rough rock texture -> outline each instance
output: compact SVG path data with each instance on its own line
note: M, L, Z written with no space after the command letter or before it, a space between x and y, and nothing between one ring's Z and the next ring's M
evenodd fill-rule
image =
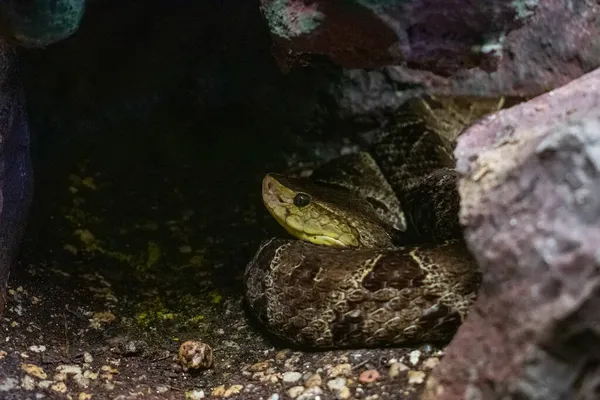
M43 47L69 37L76 32L83 16L86 0L31 0L27 2L10 0L0 3L0 30L6 36L24 46L33 47Z
M0 315L3 310L6 301L5 294L10 265L14 258L21 238L30 201L31 187L31 163L29 153L29 132L24 107L22 90L15 73L13 60L14 56L12 46L0 40Z
M336 63L348 68L372 68L394 66L384 69L386 78L394 81L422 85L439 93L498 94L520 96L532 95L562 85L600 65L600 26L599 22L600 7L597 2L582 0L566 2L562 0L487 0L466 2L458 0L358 0L347 2L288 0L261 0L261 9L269 26L281 65L285 69L298 62L307 63L313 55L324 55Z
M484 281L476 305L448 348L445 357L428 384L424 399L597 399L600 394L600 275L600 70L596 70L561 88L518 106L506 110L468 130L460 139L456 150L457 168L462 177L459 187L462 201L460 218L466 229L465 234L469 247L483 269Z

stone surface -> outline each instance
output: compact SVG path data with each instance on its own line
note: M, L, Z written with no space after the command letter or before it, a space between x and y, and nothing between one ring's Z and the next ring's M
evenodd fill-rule
M0 39L0 314L2 314L6 300L6 289L10 266L14 259L23 233L27 211L30 203L32 178L31 164L29 152L29 133L21 86L16 75L14 61L14 50L10 45Z
M497 94L524 96L539 93L566 83L600 65L600 26L598 22L600 11L599 3L582 0L567 2L560 0L486 0L467 2L456 0L357 0L346 2L287 0L261 0L261 8L275 44L275 53L282 68L288 71L294 63L306 64L315 59L314 55L323 56L347 68L381 68L386 80L422 85L438 93Z
M0 29L4 35L24 46L31 47L43 47L67 38L76 32L78 28L84 13L86 0L34 0L25 2L9 1L0 3Z
M600 388L600 334L598 310L600 306L599 248L600 244L600 70L596 70L559 89L504 111L475 125L460 137L455 153L460 174L461 218L469 247L483 269L484 279L477 302L447 350L445 356L429 381L423 398L428 400L517 398L522 399L596 399Z

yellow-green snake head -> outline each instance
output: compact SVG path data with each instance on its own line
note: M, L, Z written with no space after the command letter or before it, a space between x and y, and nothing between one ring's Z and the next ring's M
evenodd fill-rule
M299 239L321 245L341 247L389 247L392 243L390 234L391 230L376 214L368 202L348 190L340 189L313 182L308 179L289 177L279 174L269 173L264 177L262 185L262 195L264 204L270 213L290 234Z

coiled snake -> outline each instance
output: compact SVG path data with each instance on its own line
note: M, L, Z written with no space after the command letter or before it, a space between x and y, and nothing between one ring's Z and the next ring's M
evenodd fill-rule
M274 238L263 242L245 272L246 299L252 313L274 334L295 344L319 348L369 347L424 342L445 341L452 337L473 302L481 275L463 242L458 219L459 199L451 154L451 141L437 134L440 129L412 109L410 113L401 117L402 123L385 129L368 151L342 156L323 165L314 171L310 179L268 173L262 184L263 202L273 217L292 235L301 240Z

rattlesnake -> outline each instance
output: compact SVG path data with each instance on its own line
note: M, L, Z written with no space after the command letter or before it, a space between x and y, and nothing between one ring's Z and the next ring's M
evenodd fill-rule
M274 238L263 242L245 272L246 299L251 311L272 333L295 344L320 348L369 347L427 341L444 341L452 337L475 298L480 278L478 267L465 247L458 221L459 199L451 149L454 138L438 134L449 130L426 116L430 103L418 100L407 107L408 112L400 116L401 123L385 128L368 151L342 156L323 165L314 171L310 179L271 174L265 175L262 188L263 201L270 213L287 231L300 240Z

